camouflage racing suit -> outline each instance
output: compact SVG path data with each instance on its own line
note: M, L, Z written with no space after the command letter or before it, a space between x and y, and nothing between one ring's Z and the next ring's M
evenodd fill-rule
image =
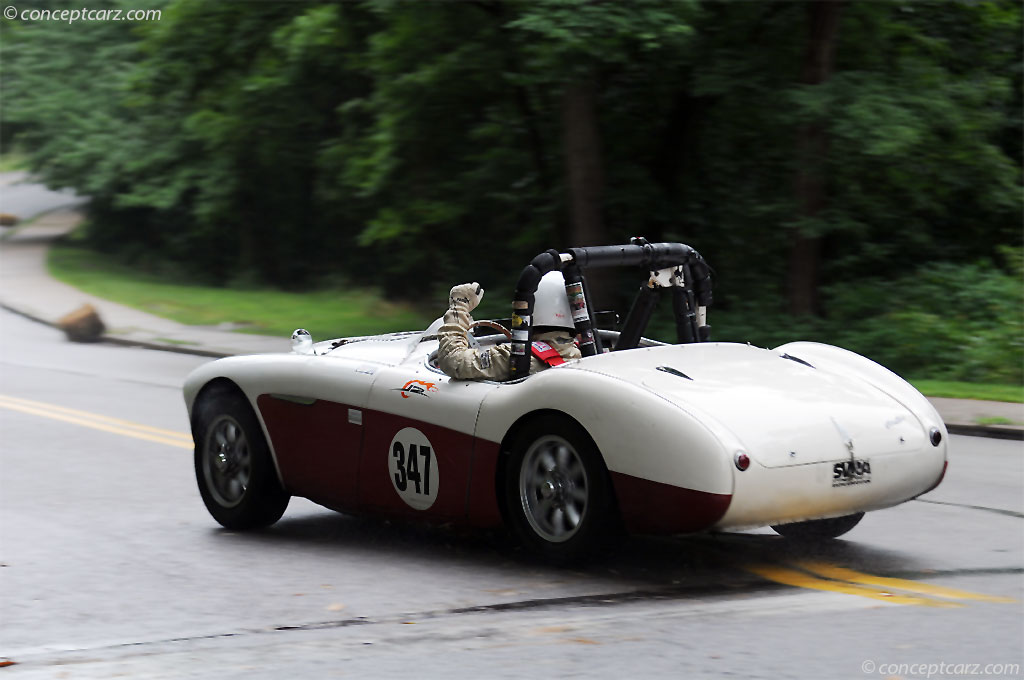
M483 289L476 283L458 285L451 289L448 309L444 316L444 323L438 331L439 344L438 365L449 376L459 379L507 380L510 374L510 346L506 344L477 348L470 347L466 334L473 321L471 314L483 296ZM534 338L535 348L543 349L548 346L556 351L562 360L581 359L581 353L575 344L572 332L567 329L535 334ZM531 358L531 373L547 368L548 364L538 358L535 350Z

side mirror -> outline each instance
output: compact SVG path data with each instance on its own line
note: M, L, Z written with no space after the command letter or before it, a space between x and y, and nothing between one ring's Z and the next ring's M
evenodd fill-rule
M311 335L307 330L301 328L295 330L291 337L291 351L296 354L315 355L316 353L313 346L313 341Z

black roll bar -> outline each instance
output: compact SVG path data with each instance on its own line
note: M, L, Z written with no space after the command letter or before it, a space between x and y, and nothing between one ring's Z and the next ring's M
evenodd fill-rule
M513 303L513 318L510 379L528 376L530 366L530 345L532 341L535 294L542 277L553 271L562 271L576 330L580 337L580 349L583 356L591 356L602 352L601 341L595 330L584 270L589 267L616 267L641 266L650 271L681 267L684 286L673 286L673 305L679 342L699 342L708 340L710 327L698 325L697 308L712 305L711 269L698 252L689 246L681 243L649 243L644 239L632 239L631 243L625 245L570 248L565 254L551 249L536 256L522 272L517 283ZM615 349L635 347L650 318L657 300L654 286L647 284L642 287L626 320Z

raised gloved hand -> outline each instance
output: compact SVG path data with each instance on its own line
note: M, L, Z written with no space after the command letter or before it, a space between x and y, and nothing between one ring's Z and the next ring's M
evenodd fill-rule
M458 285L452 288L450 292L449 305L451 309L468 313L472 312L477 306L482 299L484 291L479 283L473 282Z

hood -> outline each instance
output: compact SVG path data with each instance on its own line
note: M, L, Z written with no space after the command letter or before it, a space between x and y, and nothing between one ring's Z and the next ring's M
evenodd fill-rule
M798 357L746 345L715 343L669 345L611 353L572 363L572 368L600 373L632 383L671 401L704 422L726 428L742 443L749 455L762 466L775 467L871 457L920 449L926 442L926 432L916 417L906 407L865 381L819 369Z
M317 354L323 356L341 357L389 365L396 365L403 362L418 346L424 334L422 331L383 334L374 336L365 336L345 338L317 343L315 347Z

